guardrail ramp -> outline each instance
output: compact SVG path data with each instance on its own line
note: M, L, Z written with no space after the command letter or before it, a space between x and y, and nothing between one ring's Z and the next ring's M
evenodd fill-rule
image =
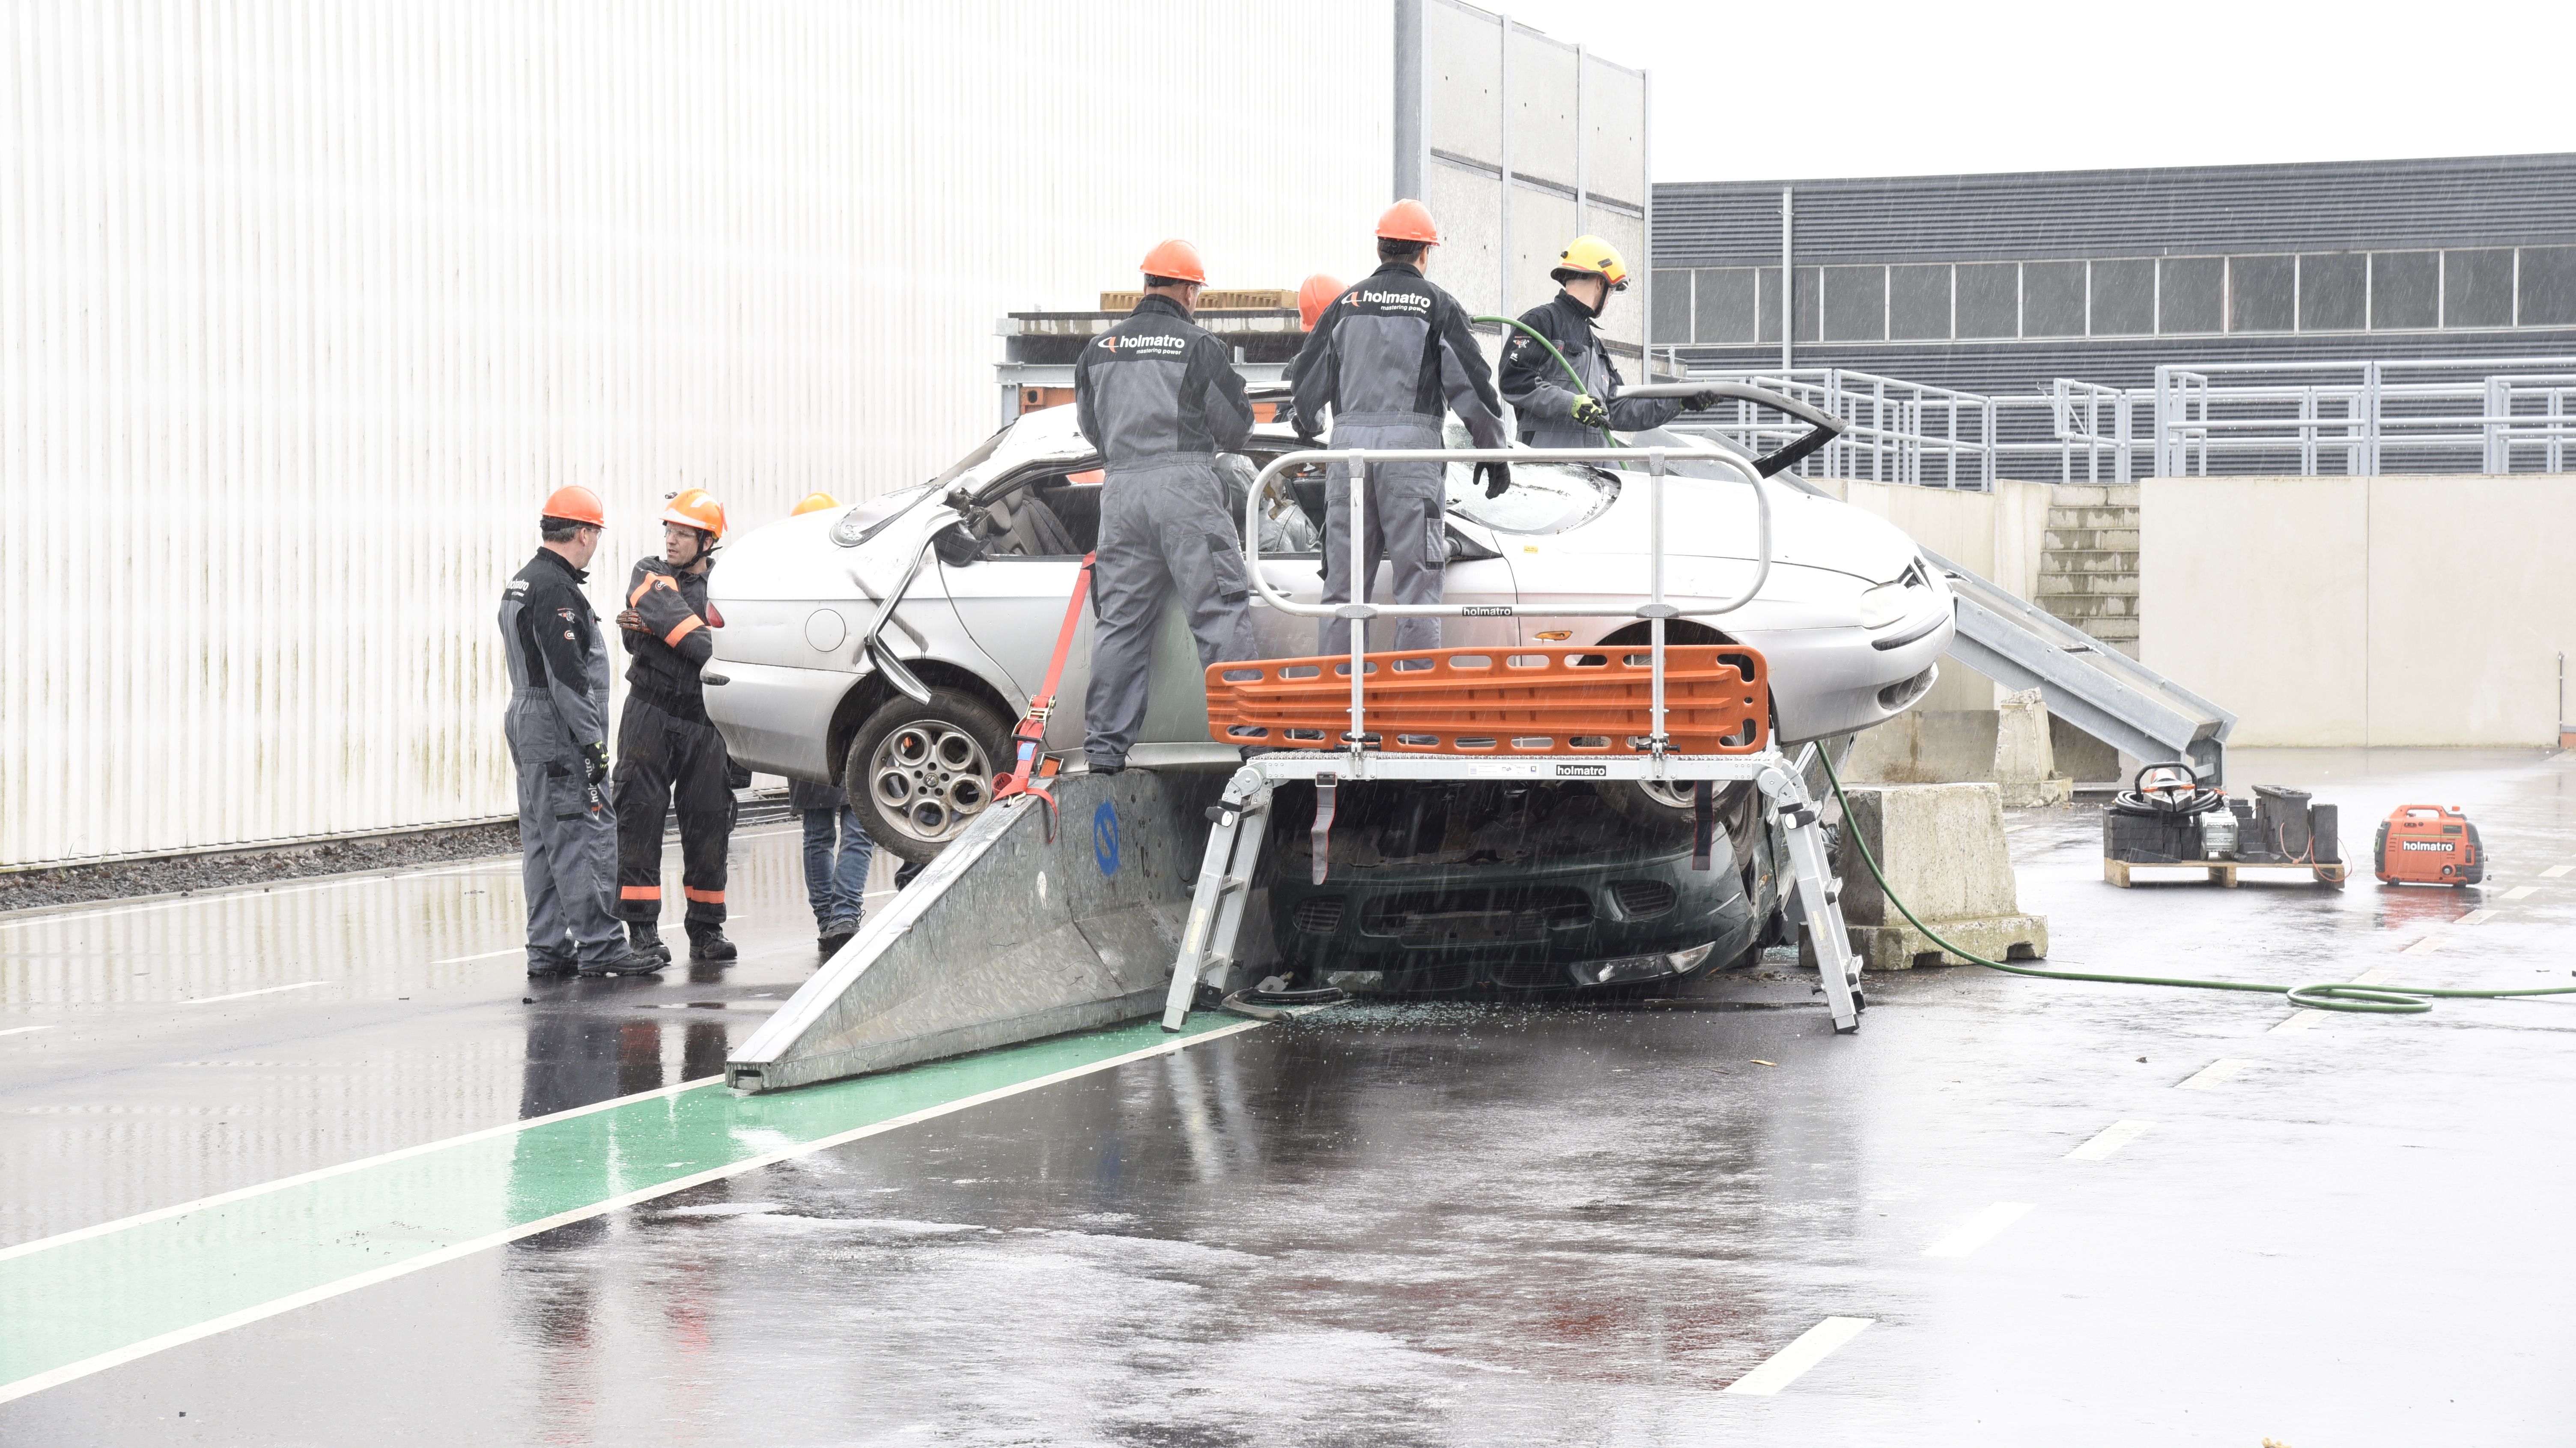
M2048 712L2133 757L2148 761L2187 760L2206 784L2224 784L2224 746L2236 716L1988 580L1926 549L1924 557L1945 574L1957 599L1957 628L1949 654L1965 666L2013 690L2041 689Z
M1224 790L1231 768L1130 769L1115 775L1071 774L1053 782L1061 817L1052 843L1040 802L1020 795L990 806L727 1061L726 1079L736 1090L765 1092L852 1076L1156 1014L1163 1006L1207 830L1206 812Z

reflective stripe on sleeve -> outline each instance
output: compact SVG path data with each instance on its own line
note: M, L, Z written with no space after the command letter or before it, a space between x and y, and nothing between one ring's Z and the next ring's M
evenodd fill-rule
M665 645L674 647L689 634L705 626L705 620L693 614L683 620L664 636Z

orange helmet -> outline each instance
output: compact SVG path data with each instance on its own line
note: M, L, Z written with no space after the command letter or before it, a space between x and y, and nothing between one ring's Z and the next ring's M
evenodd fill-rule
M541 516L601 527L605 526L604 508L599 496L592 490L582 485L567 485L556 490L547 498Z
M1422 202L1408 198L1399 201L1382 213L1377 224L1376 234L1380 239L1439 244L1441 239L1431 214Z
M1303 330L1312 331L1324 310L1343 291L1343 283L1328 275L1319 273L1310 276L1301 284L1298 294L1298 306Z
M839 500L829 493L819 491L808 495L792 509L791 516L798 516L811 512L840 507Z
M1143 259L1140 269L1147 277L1156 277L1205 285L1207 280L1203 261L1196 247L1187 241L1175 238L1158 243Z
M710 543L721 541L727 528L724 509L703 489L690 488L673 495L660 518L663 522L695 529L710 534Z

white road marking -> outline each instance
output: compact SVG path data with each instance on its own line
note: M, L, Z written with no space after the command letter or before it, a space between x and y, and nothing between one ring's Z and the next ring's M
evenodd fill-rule
M212 997L186 999L175 1003L180 1004L207 1004L310 988L327 984L326 980L311 980L303 982L238 992Z
M2492 909L2482 908L2470 912L2453 923L2462 926L2473 926L2485 923L2495 917L2498 912Z
M2248 1069L2251 1063L2241 1059L2221 1058L2176 1084L2177 1089L2206 1090L2225 1083Z
M2266 1034L2290 1033L2307 1030L2319 1022L2326 1013L2320 1010L2303 1008L2294 1012L2271 1028Z
M2143 1120L2123 1120L2113 1124L2069 1152L2066 1158L2072 1160L2102 1160L2112 1155L2129 1142L2150 1128L2155 1123Z
M2033 1204L2001 1202L1989 1206L1952 1233L1926 1248L1923 1255L1939 1257L1964 1257L1994 1238L2013 1223L2034 1209Z
M137 913L142 913L254 897L271 897L368 884L390 884L391 876L369 875L281 888L249 887L197 894L183 898L133 906L55 913L0 922L0 929L63 923Z
M0 1037L39 1031L53 1028L50 1024L45 1025L35 1025L4 1029L0 1029Z
M505 1229L176 1330L0 1386L0 1404L252 1323L567 1225L930 1120L1073 1079L1260 1028L1267 1022L1245 1021L978 1094L745 1159ZM711 1077L386 1154L0 1250L0 1260L295 1184L479 1139L527 1129L542 1122L605 1110L650 1097L672 1095L721 1080ZM1839 1322L1858 1323L1824 1344L1772 1386L1747 1391L1773 1393L1872 1320L1828 1318L1826 1326ZM1792 1354L1819 1330L1813 1330L1773 1362Z
M2420 954L2433 953L2441 948L2444 938L2436 933L2427 935L2405 948L2401 953Z
M525 953L524 944L472 955L435 960L429 963L433 966L458 963L464 963Z
M2572 872L2576 872L2576 865L2569 865L2563 864L2551 867L2541 872L2541 878L2550 879L2564 878Z
M2524 885L2513 889L2505 893L2500 899L2504 902L2512 902L2527 898L2537 892L2536 886Z
M1819 1362L1874 1323L1874 1318L1828 1317L1740 1379L1726 1387L1722 1392L1769 1396L1782 1391Z

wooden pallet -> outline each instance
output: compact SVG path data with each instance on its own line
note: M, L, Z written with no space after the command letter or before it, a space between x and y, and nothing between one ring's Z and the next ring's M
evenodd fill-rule
M2311 875L2314 882L2340 888L2350 876L2349 864L2312 864L2304 862L2244 862L2210 861L2132 863L2106 857L2103 862L2103 878L2118 887L2132 888L2132 870L2196 870L2205 872L2207 882L2237 888L2240 872L2296 872ZM2154 883L2193 883L2188 881L2159 881Z

